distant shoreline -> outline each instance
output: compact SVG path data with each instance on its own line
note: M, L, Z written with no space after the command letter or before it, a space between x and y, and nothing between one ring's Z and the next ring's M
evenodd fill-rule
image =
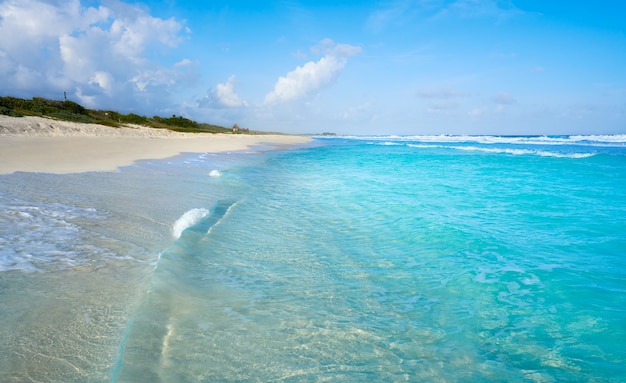
M140 160L169 158L184 153L224 152L245 150L253 146L262 144L277 147L285 147L311 142L311 137L288 135L270 134L264 135L192 133L184 133L135 125L117 128L94 124L79 123L32 116L16 117L0 115L0 174L9 174L17 171L55 173L70 173L92 171L112 171Z

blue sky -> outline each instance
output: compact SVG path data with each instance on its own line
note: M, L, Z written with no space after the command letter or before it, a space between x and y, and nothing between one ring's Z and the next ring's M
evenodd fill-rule
M238 1L0 0L0 94L28 98L38 96L61 99L63 95L88 107L149 115L182 115L198 121L260 130L299 133L333 132L347 134L626 134L626 2L609 0L587 1L492 0L304 1Z

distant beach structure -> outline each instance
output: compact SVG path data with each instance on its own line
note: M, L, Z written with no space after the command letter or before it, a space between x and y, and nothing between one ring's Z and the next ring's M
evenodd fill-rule
M245 128L241 128L235 123L232 128L232 131L235 132L249 132L249 129Z

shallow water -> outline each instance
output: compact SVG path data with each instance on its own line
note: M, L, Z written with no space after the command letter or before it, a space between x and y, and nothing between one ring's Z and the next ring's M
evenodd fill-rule
M624 137L439 137L371 137L320 139L317 146L284 152L251 153L239 155L190 155L163 162L146 162L114 172L59 176L25 173L2 177L1 287L3 331L0 381L224 381L581 381L614 382L626 380L626 259L626 146Z

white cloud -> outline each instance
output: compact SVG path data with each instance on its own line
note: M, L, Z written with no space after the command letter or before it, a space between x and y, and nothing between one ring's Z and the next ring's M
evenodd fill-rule
M133 18L122 17L115 20L111 26L109 33L114 40L113 48L113 52L136 60L140 58L149 44L158 43L171 47L176 46L182 41L178 34L182 27L177 21L172 18L165 20L152 17L146 14L140 14Z
M237 110L241 111L241 107L247 107L248 103L239 96L235 91L236 79L234 75L231 75L225 83L217 84L215 90L210 90L208 94L197 101L197 106L200 108L224 115L232 116ZM230 112L226 111L230 108Z
M20 64L18 64L14 71L11 75L12 75L12 81L19 86L28 87L36 87L39 82L43 81L43 77L40 73Z
M326 39L312 49L314 53L319 52L323 52L324 56L317 61L310 61L279 78L274 87L273 91L266 95L265 102L270 104L295 100L306 97L322 88L330 85L335 81L343 69L349 57L353 56L361 52L361 48L354 46L343 44L335 44L332 40Z
M229 107L238 107L246 104L236 93L234 88L235 84L235 76L233 75L229 77L227 82L222 84L218 84L216 88L215 95L219 103L224 106Z
M169 89L186 74L177 71L178 66L164 68L147 58L155 49L174 48L183 40L184 24L172 18L166 20L151 16L146 9L116 1L106 2L106 6L78 0L5 0L0 3L0 89L13 95L23 97L41 96L57 98L65 91L72 97L94 106L106 106L116 102L132 110L150 103L151 109L168 103Z
M325 56L316 62L310 61L300 68L300 66L286 75L280 77L275 85L274 90L266 96L266 102L270 103L277 102L295 100L306 96L311 93L332 82L344 66L346 61L332 56Z
M101 88L106 91L110 91L112 88L113 84L113 80L112 76L108 73L103 71L97 71L90 79L90 84L93 84L98 86Z
M95 96L92 96L84 94L81 88L78 88L75 94L82 104L89 108L92 108L96 106Z
M195 62L189 59L186 58L174 64L174 67L177 68L191 66L195 64Z

